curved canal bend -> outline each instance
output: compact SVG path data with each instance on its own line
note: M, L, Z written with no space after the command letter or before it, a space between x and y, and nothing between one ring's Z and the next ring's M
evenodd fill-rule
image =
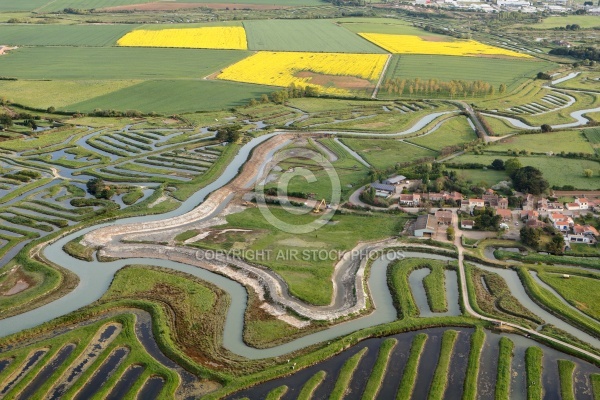
M135 217L98 225L74 232L65 236L44 248L43 253L48 260L70 270L79 276L81 282L73 291L61 298L36 309L4 320L0 327L0 336L5 336L35 326L71 312L93 302L101 297L108 288L116 272L127 264L149 264L185 272L217 285L230 294L232 302L227 315L224 332L223 343L224 347L235 353L251 359L256 359L280 356L299 349L353 332L360 329L393 321L397 318L386 280L386 271L389 260L379 259L374 262L368 281L369 288L375 308L373 312L366 316L336 325L324 330L269 349L256 349L246 345L242 338L247 297L246 289L239 283L209 271L188 265L168 260L148 258L134 258L108 262L83 262L68 255L62 250L63 245L79 236L100 228L116 224L140 223L160 220L181 215L190 211L203 202L210 193L224 186L236 176L241 166L246 162L254 148L274 136L284 132L276 132L253 139L241 148L238 153L219 178L197 192L181 204L179 208L168 213L151 216ZM450 258L424 253L404 253L408 257L429 258L446 260ZM422 118L416 125L426 125L441 114L435 113ZM394 135L399 135L411 133L406 131Z

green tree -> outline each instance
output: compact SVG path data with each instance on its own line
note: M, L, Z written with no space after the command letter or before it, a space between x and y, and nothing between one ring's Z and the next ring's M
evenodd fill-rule
M505 165L503 160L501 159L495 159L491 164L492 169L497 170L503 170L505 169Z
M553 129L552 128L549 124L544 124L542 125L541 126L541 132L545 133L550 132L552 132Z
M522 243L527 246L537 249L539 245L541 236L541 232L539 229L530 227L523 227L520 231L520 238Z
M525 193L529 193L535 195L539 195L548 189L549 185L548 181L544 179L541 171L534 167L530 166L526 166L515 171L511 176L514 188Z
M13 119L7 114L0 114L0 127L1 125L3 129L7 129L11 127L13 124Z
M504 164L504 168L508 174L509 176L513 174L518 169L522 168L522 164L518 158L512 158L507 160Z
M547 251L553 254L558 255L562 254L565 245L564 238L561 234L557 234L552 237L551 241L547 243L546 248Z
M506 84L502 83L503 84L500 84L499 88L499 92L500 94L504 94L505 93L507 89Z
M593 170L591 169L584 169L584 171L583 172L585 177L590 178L593 176Z

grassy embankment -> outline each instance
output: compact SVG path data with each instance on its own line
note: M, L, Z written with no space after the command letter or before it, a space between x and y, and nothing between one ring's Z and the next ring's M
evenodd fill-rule
M542 366L543 351L538 347L529 347L526 351L525 356L527 391L527 400L541 400L543 392L542 380L542 376L543 364Z
M446 330L442 336L442 340L439 360L433 377L429 392L428 399L431 400L441 400L444 396L445 391L448 383L448 376L452 352L458 336L458 332L453 330Z

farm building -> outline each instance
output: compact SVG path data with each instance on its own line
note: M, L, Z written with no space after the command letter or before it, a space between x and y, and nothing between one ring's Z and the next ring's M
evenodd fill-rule
M377 182L375 182L370 185L375 191L376 196L383 197L387 198L388 197L394 194L396 194L397 189L396 186Z
M435 235L438 223L437 218L432 215L428 214L426 215L422 215L418 217L415 223L414 228L414 236L419 237L431 237Z
M402 175L397 175L393 176L382 181L383 184L392 185L397 185L405 181L406 179L406 177Z

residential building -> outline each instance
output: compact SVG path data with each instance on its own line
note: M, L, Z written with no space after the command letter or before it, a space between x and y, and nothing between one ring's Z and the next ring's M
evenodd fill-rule
M475 225L475 221L471 220L462 220L461 223L461 229L473 229L474 225Z
M500 198L498 201L498 208L501 209L508 209L509 203L507 198Z
M413 194L401 194L399 198L399 204L402 205L412 207L417 206L421 203L421 198L420 194L416 193L411 193Z
M439 224L446 225L450 225L452 222L452 211L448 210L438 210L435 212L435 216L437 219Z
M511 210L498 208L497 210L496 208L496 214L500 216L501 216L503 221L510 221L512 218L512 214Z

